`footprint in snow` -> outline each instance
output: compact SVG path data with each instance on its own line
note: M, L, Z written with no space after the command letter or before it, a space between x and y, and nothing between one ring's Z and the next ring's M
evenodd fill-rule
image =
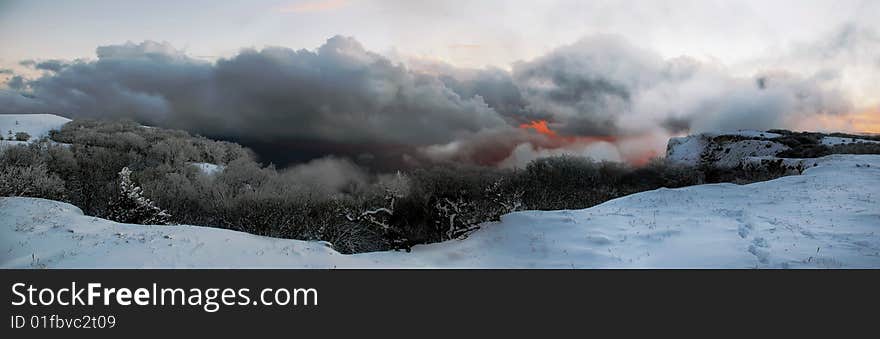
M737 234L743 239L747 237L753 229L752 225L748 223L743 223L738 226Z
M758 237L753 239L751 244L748 249L748 252L755 256L761 264L767 264L769 261L770 252L767 250L770 246L768 242L762 237Z

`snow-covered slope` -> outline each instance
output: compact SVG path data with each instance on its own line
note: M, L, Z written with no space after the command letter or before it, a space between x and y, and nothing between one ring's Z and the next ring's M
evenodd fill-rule
M667 159L675 163L693 166L708 162L723 167L733 167L739 165L745 158L754 157L773 156L789 148L782 144L768 140L763 138L779 137L775 134L750 131L743 131L743 133L720 134L702 134L670 139L667 148ZM732 138L722 138L728 136Z
M50 130L58 130L65 124L71 120L63 117L51 114L0 114L0 130L4 139L8 138L9 133L11 130L13 135L19 132L27 132L31 137L31 141L36 140L42 137L47 136Z
M467 239L415 247L411 253L391 252L342 255L321 243L268 238L233 231L193 226L150 226L121 224L82 215L78 208L60 202L23 198L0 198L0 267L343 267L368 268L413 267L564 268L612 267L713 268L880 268L880 155L836 155L815 160L816 164L802 174L749 185L718 184L658 190L631 195L584 210L543 212L529 211L506 215L500 223L486 224Z
M776 133L748 130L738 130L740 131L703 133L684 137L672 138L668 141L666 158L673 163L694 166L704 164L710 164L722 167L734 167L746 162L751 162L753 158L765 158L777 156L779 153L791 149L777 139L785 136ZM880 142L868 139L835 137L818 133L810 133L818 136L818 145L830 146L854 143L880 143Z

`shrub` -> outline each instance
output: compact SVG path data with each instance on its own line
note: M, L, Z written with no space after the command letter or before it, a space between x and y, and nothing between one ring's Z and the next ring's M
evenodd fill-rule
M33 144L31 145L21 145L7 146L0 148L0 166L7 167L20 167L44 163L43 152L39 145Z
M860 134L836 133L831 133L830 136L844 138L861 139L877 141L880 141L880 134Z
M136 185L130 178L131 172L126 166L119 173L119 188L118 195L111 201L107 215L108 219L124 223L146 224L153 225L164 225L168 224L171 217L168 213L158 207L149 199L143 196L142 189Z
M0 196L16 196L35 197L58 200L65 199L65 190L64 181L57 175L49 170L46 164L46 149L37 144L17 145L0 149Z
M19 132L15 134L15 140L20 141L28 141L31 137L28 133L24 132Z
M45 165L39 164L40 165L17 166L5 166L0 169L0 196L12 196L35 197L57 200L63 200L64 196L64 183L58 176L48 172Z
M832 150L828 146L820 144L801 144L797 146L788 150L783 151L777 154L777 157L784 158L815 158L824 156L832 154Z
M880 154L880 143L868 143L861 142L857 143L839 144L831 147L830 153L835 154Z
M524 203L528 208L545 210L582 208L589 207L622 195L623 190L619 184L628 170L624 164L605 162L596 162L588 158L567 156L559 156L534 160L526 166L521 182L525 186Z

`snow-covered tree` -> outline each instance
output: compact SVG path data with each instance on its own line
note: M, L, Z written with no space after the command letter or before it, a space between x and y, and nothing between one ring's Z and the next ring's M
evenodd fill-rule
M525 191L519 190L511 192L505 192L503 179L498 179L484 189L484 196L467 198L460 196L454 199L444 198L437 200L434 205L434 211L439 219L434 221L442 232L441 240L448 240L462 238L479 228L481 223L500 220L501 215L520 210L523 205L521 200Z
M171 216L165 211L156 206L153 201L143 196L142 189L133 182L130 177L132 171L125 166L119 173L119 186L118 195L111 201L108 213L107 218L119 222L137 224L166 225L170 223Z
M501 215L521 210L523 206L522 198L525 193L524 189L515 189L505 193L504 186L504 179L499 179L495 181L485 189L485 193L489 201L491 201L497 210L495 213L500 216Z
M434 206L438 219L434 221L442 231L441 236L442 241L460 238L479 228L479 223L486 220L480 220L479 218L482 214L474 202L460 197L456 199L443 198L437 201Z

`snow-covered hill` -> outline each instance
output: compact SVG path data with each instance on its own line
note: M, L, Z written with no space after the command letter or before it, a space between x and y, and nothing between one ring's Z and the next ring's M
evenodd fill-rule
M121 224L83 215L77 207L53 201L24 198L0 198L0 267L269 267L372 268L405 267L556 268L698 268L880 268L880 155L835 155L814 160L816 164L802 174L749 185L718 184L650 191L623 197L585 210L544 212L530 211L507 214L500 223L487 224L464 240L417 246L410 252L388 252L342 255L321 243L269 238L220 229L191 226L150 226Z
M65 124L71 120L63 117L51 114L0 114L0 129L3 139L8 139L11 131L12 135L19 132L24 132L30 135L30 141L36 140L43 137L48 136L50 130L58 130Z
M672 162L692 166L704 164L711 164L722 167L734 167L748 161L752 158L773 157L791 148L780 140L784 135L776 133L747 130L739 130L741 131L705 133L670 139L667 146L666 158ZM857 138L846 138L830 136L819 133L810 133L817 136L817 145L830 146L854 143L880 143L879 141Z
M707 162L711 162L719 166L728 167L737 166L745 157L774 156L780 152L789 149L785 145L765 139L779 137L778 134L767 133L754 131L741 131L728 133L706 133L670 139L667 148L667 159L673 162L692 166Z

